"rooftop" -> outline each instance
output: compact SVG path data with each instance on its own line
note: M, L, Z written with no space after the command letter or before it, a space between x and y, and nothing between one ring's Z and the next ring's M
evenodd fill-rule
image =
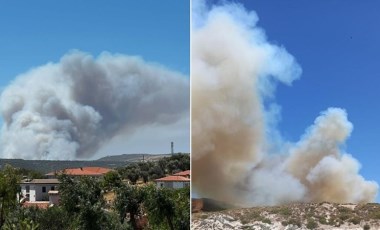
M190 174L190 170L185 170L187 171L184 171L173 174L175 176L190 176L191 172Z
M173 176L169 176L157 179L154 181L166 181L181 182L190 182L190 179L182 176L177 176L171 175Z
M83 167L79 168L72 168L61 170L57 172L51 172L45 175L50 176L54 175L57 173L63 173L68 175L77 176L101 176L111 171L113 171L112 170L108 168L98 167Z
M35 179L31 180L25 179L27 180L22 180L21 183L24 184L58 184L60 183L58 179Z

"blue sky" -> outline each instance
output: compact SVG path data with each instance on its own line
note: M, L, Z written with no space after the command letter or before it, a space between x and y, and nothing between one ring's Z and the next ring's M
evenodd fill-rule
M337 0L327 1L291 1L257 0L244 2L245 7L250 10L255 10L259 17L258 25L264 29L269 40L273 43L283 45L297 60L302 67L303 71L301 78L293 83L292 87L279 85L276 92L276 101L282 108L282 119L279 125L279 129L285 138L292 141L297 141L307 127L311 125L320 112L329 107L340 107L346 109L349 120L354 124L354 130L345 147L346 151L360 161L362 165L361 173L367 180L374 180L380 183L379 164L380 142L380 101L380 74L379 70L380 50L380 31L378 25L380 18L380 1L341 1Z
M4 89L17 75L35 67L51 62L58 62L63 55L74 49L83 51L97 56L104 51L142 57L146 61L158 63L172 70L177 71L189 76L190 32L189 28L190 18L190 1L169 0L164 2L154 0L134 1L102 1L98 0L90 1L50 1L46 0L28 1L6 1L0 0L0 90ZM105 146L104 152L116 154L140 152L159 153L170 151L170 141L152 134L161 130L143 131L130 139L128 150L125 150L125 139L116 140L115 148ZM180 131L175 128L171 128L178 139L175 151L189 152L189 133L188 128ZM153 143L151 147L143 143L148 142ZM144 135L148 135L147 139L144 139ZM115 151L116 147L120 151Z
M0 1L0 86L4 87L18 74L24 72L32 67L44 64L50 61L58 61L60 57L70 50L77 49L96 55L103 51L141 56L146 60L159 63L167 67L189 75L189 2L172 0L165 3L153 0L137 1L75 1L71 0L65 1L50 1L46 0L30 1Z

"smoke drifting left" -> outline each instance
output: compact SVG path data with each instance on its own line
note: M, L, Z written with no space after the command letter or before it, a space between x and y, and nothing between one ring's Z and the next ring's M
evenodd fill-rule
M276 123L276 105L265 106L263 102L266 98L273 96L276 82L290 84L301 75L301 69L294 57L283 47L272 44L267 41L264 31L256 25L258 18L255 12L247 12L242 5L230 3L209 8L203 1L193 1L192 56L192 107L192 186L199 196L211 198L241 206L260 205L274 205L295 202L317 202L321 201L340 202L369 202L375 199L378 189L378 183L365 180L359 173L360 163L350 155L343 151L341 147L350 135L353 125L348 121L346 110L338 108L329 108L320 115L297 143L281 143L275 134L279 133L271 124ZM276 154L270 153L274 145L278 146Z
M66 55L57 63L50 63L31 70L19 76L3 91L0 99L1 113L4 124L1 132L2 150L2 157L9 158L38 159L89 159L96 151L113 137L118 134L127 135L133 132L139 127L157 124L172 124L189 115L189 85L188 78L176 72L171 71L157 65L148 63L139 58L122 55L113 55L105 52L95 59L90 55L77 51L73 51Z

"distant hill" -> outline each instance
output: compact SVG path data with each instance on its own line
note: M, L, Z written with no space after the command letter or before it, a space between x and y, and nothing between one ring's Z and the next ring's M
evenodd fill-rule
M164 157L170 157L171 154L151 154L141 153L138 153L134 154L129 154L115 155L103 157L97 160L100 161L114 161L133 162L140 162L144 160L145 161L153 161L158 160Z
M12 159L0 159L0 170L7 164L17 168L23 168L38 171L42 173L46 173L64 169L68 168L89 167L91 166L98 167L115 168L125 166L129 162L117 161L69 161L47 160L34 160Z
M97 160L88 161L82 160L63 161L57 160L34 160L12 159L0 159L0 170L7 164L11 165L17 168L23 168L38 171L42 173L46 173L64 169L69 168L88 167L92 166L94 167L98 167L115 168L125 166L131 163L145 161L155 161L160 159L164 157L168 157L172 154L145 154L142 153L138 154L126 154L110 156L103 157Z

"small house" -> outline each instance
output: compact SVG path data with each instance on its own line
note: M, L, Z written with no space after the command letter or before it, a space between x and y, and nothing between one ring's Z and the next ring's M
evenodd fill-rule
M31 179L28 179L21 181L20 185L21 189L21 195L20 200L28 201L29 203L34 202L48 201L52 198L49 197L51 191L57 191L52 193L53 194L57 195L58 193L58 189L59 183L58 179L37 179L29 180ZM55 198L54 201L59 200L59 198Z
M172 175L170 176L169 176L157 179L155 181L158 188L172 188L176 189L180 188L189 187L190 185L190 179L182 176L178 176Z

